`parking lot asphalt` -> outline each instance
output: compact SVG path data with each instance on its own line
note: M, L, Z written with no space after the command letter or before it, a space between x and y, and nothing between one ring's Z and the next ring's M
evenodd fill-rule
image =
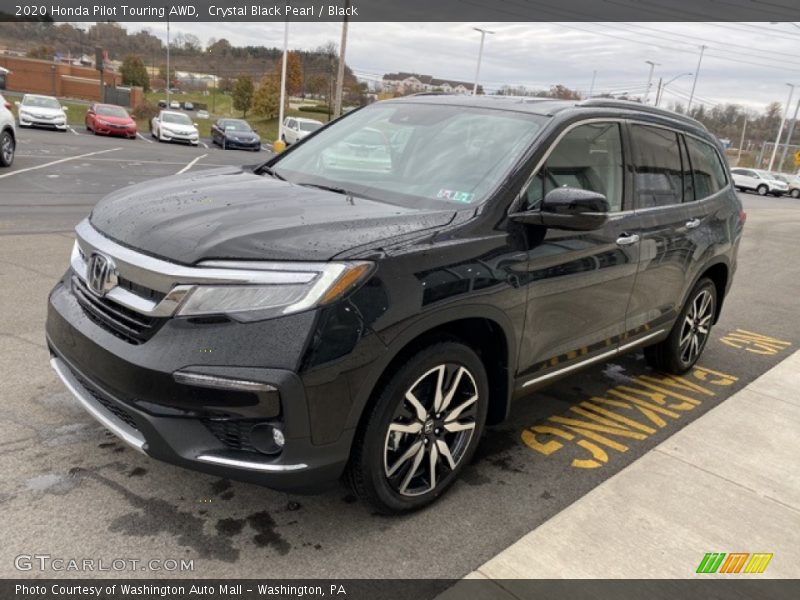
M20 554L44 554L63 558L194 559L193 572L142 571L124 572L129 577L364 577L457 578L465 575L693 421L790 354L800 343L800 321L797 317L800 200L742 195L748 217L733 288L699 366L683 379L670 379L646 369L641 353L619 358L571 377L516 402L507 423L489 431L463 477L441 501L425 511L400 518L377 517L342 487L317 496L293 496L184 470L152 460L125 447L86 414L50 371L43 333L47 293L66 268L74 226L105 193L128 184L191 169L256 162L267 155L28 130L22 131L16 164L0 173L0 366L4 383L0 390L0 468L4 475L0 495L5 525L0 561L0 576L83 576L87 573L17 571L13 559Z

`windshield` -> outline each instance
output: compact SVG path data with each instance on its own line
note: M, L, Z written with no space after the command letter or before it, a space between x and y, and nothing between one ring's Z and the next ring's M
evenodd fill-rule
M123 108L115 106L96 106L96 114L102 116L126 118L129 116L127 112Z
M225 131L241 131L245 132L252 131L250 127L245 121L239 120L226 120L219 123Z
M517 112L459 106L388 102L374 105L347 116L272 163L272 171L290 182L340 188L356 196L378 199L405 206L475 205L483 201L499 185L506 174L531 144L545 122L545 117Z
M185 125L191 125L192 123L190 119L187 115L180 113L162 113L161 120L166 123L180 124Z
M24 106L47 108L58 109L62 108L60 104L55 98L36 96L26 96L23 101Z
M316 131L318 129L322 126L322 123L314 122L303 121L299 121L299 126L301 131L310 132Z

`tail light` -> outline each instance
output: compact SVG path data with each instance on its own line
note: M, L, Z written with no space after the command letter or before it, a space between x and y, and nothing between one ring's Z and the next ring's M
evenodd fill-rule
M744 225L747 219L747 213L742 209L740 212L739 219L740 217L740 224Z
M6 101L4 104L5 108L9 110L12 110L12 105L10 102Z

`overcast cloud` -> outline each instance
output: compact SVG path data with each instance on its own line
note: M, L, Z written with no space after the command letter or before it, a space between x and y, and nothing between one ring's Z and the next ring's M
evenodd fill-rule
M696 71L701 44L707 45L694 97L708 106L719 103L735 102L759 111L771 101L786 102L789 82L800 84L800 29L788 23L598 23L362 23L351 23L347 47L347 63L360 76L378 80L383 73L403 70L449 79L473 81L480 36L472 27L479 26L496 32L486 38L480 83L490 92L505 84L542 89L558 83L587 92L596 69L595 92L642 94L646 86L650 60L660 64L655 71L652 95L659 77L666 81L677 75ZM282 46L283 23L176 23L171 26L171 33L196 34L205 44L209 38L225 38L235 45ZM290 23L289 44L291 49L312 49L329 42L340 43L341 23ZM685 103L694 78L684 75L665 89L664 104L676 99ZM126 23L130 30L146 28L165 40L165 23Z

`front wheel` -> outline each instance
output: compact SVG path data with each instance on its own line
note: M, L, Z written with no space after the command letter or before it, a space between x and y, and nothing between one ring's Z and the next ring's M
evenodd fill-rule
M714 322L717 304L717 293L715 284L708 277L700 279L691 292L668 338L660 343L645 348L645 357L649 365L658 370L678 374L685 373L696 363L702 353L707 342Z
M790 193L791 197L795 199L800 198L800 189L792 189Z
M15 153L15 139L9 131L4 131L0 136L0 166L9 167L13 164Z
M481 358L469 347L456 341L444 341L426 347L401 365L377 395L356 436L346 476L355 493L382 514L397 514L422 508L437 499L456 479L473 454L481 436L488 408L488 379Z
M767 186L762 184L763 185L758 186L757 190L758 195L763 196L765 196L768 192L769 191Z

